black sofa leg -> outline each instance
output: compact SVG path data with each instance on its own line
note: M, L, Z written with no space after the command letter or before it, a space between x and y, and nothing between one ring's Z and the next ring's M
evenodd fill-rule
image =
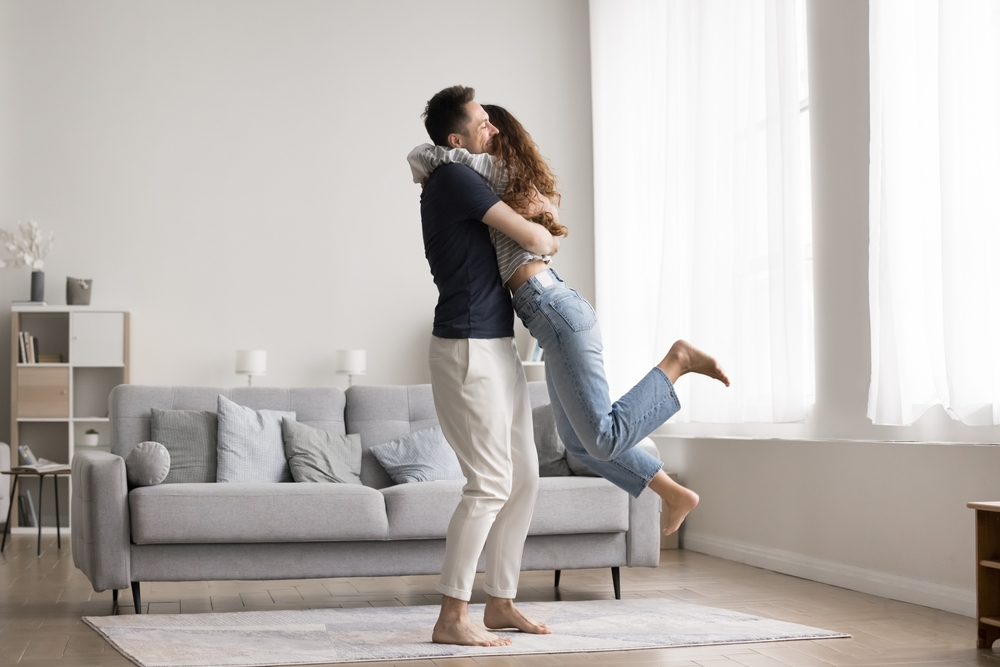
M112 599L113 601L114 606L117 607L118 603L118 593L119 593L118 589L113 589L112 593L113 593Z
M558 588L560 583L561 571L562 570L555 570L554 579L554 587Z
M140 587L140 582L132 582L131 587L134 604L135 612L137 615L143 613L141 612Z
M614 589L615 599L619 600L621 599L620 576L620 567L612 567L611 569Z

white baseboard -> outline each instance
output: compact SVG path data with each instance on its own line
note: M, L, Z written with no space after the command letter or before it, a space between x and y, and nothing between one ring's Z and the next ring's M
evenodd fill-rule
M682 538L682 548L806 579L883 597L943 610L975 618L976 606L974 590L938 584L821 559L792 552L686 531Z

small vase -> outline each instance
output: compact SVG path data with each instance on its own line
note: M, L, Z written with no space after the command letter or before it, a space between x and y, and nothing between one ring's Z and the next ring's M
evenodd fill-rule
M89 446L97 446L99 443L99 434L84 434L83 440L83 444Z
M32 272L31 277L31 302L39 302L44 301L44 294L45 282L44 271L37 270Z

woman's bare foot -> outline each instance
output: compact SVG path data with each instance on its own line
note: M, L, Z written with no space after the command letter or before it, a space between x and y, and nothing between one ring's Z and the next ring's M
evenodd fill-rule
M525 633L536 634L551 634L551 630L543 623L534 622L524 616L514 605L512 600L507 598L499 598L488 595L484 615L484 625L489 629L515 628Z
M468 646L506 646L512 643L510 639L500 637L472 623L468 616L468 603L449 596L443 596L441 611L432 633L432 639L434 643L463 645Z
M686 517L698 504L700 500L698 494L672 480L666 473L660 470L649 483L649 488L658 494L664 502L668 516L667 523L663 531L664 535L669 535L677 531Z
M657 365L670 379L673 384L683 375L687 373L698 373L718 380L728 387L730 383L728 377L714 358L683 340L678 340L672 346L662 361Z

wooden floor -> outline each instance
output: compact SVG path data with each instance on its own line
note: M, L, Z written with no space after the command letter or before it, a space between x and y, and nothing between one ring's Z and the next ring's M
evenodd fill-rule
M904 665L935 666L1000 665L1000 653L975 649L975 622L971 618L824 585L688 551L663 551L659 569L622 569L622 597L646 597L682 600L850 633L853 639L824 640L602 653L408 661L395 663L407 667L475 667L588 665L651 665L722 667L803 667ZM54 536L43 536L43 552L37 557L35 536L15 535L0 558L0 665L121 666L132 665L80 620L81 616L112 614L111 592L94 593L87 579L73 566L68 539L57 551ZM434 592L435 576L256 582L209 582L174 584L144 584L141 593L145 613L191 613L234 610L436 604L441 597ZM518 600L597 599L613 597L610 570L564 571L559 591L552 587L552 571L522 573ZM120 613L133 613L130 592L122 591ZM383 667L393 663L363 663Z

